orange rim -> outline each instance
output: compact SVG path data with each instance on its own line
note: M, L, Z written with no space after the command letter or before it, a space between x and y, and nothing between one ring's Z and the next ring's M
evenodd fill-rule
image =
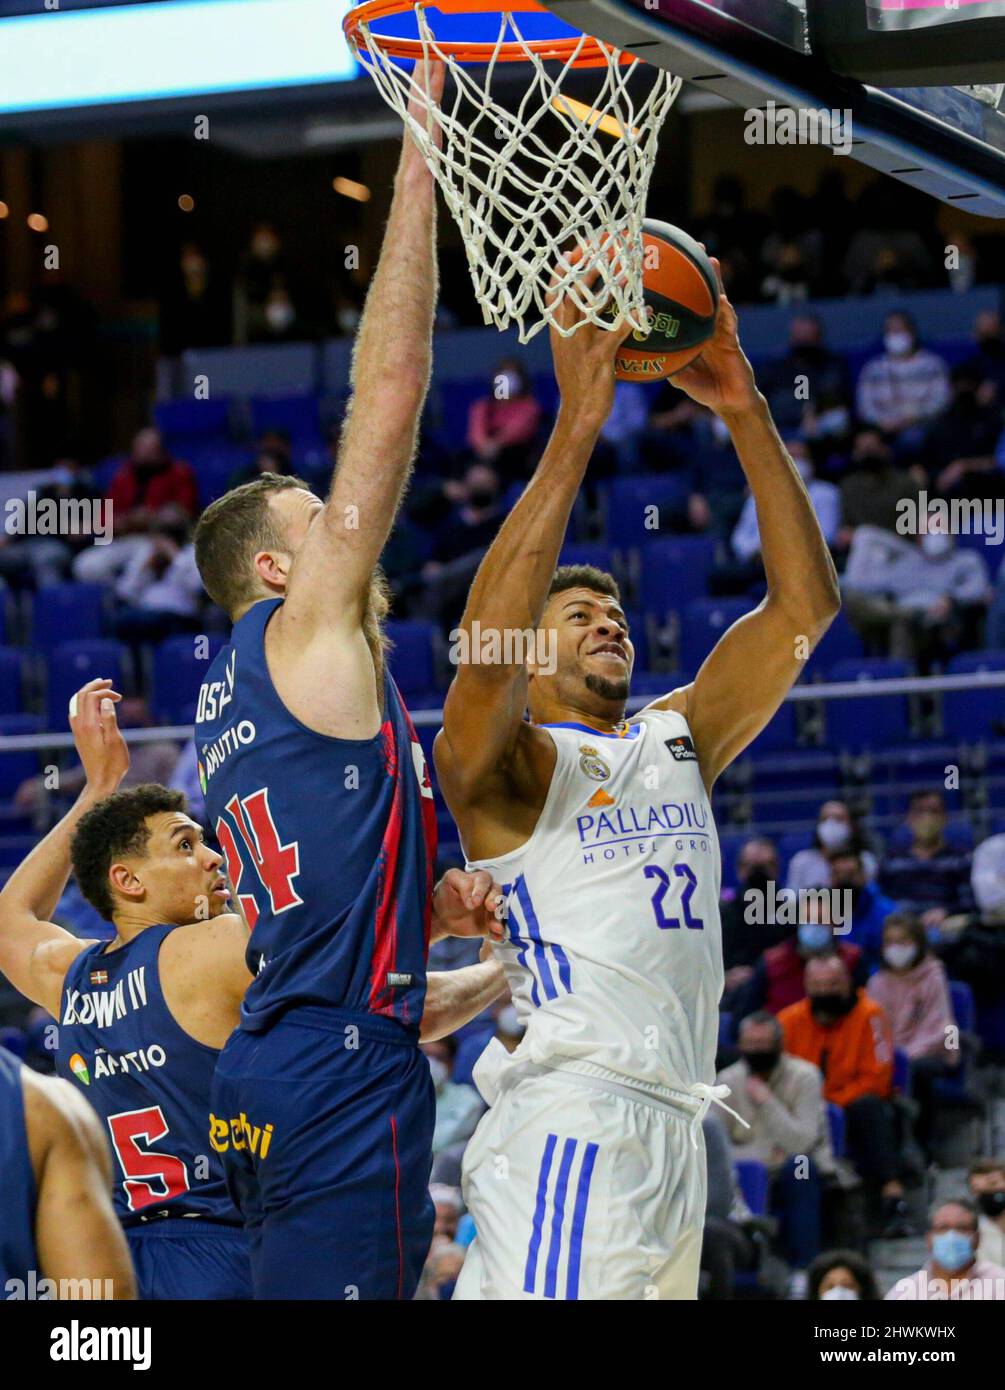
M571 65L576 68L605 65L610 48L591 36L585 36L585 42L577 37L518 41L506 40L500 44L436 38L437 47L460 63L486 63L494 56L497 62L526 62L530 52L544 60L550 59L569 63L580 44L579 53ZM357 51L370 52L359 30L361 25L406 13L417 7L408 0L366 0L348 12L343 21L343 29L348 42ZM520 12L551 13L536 0L417 0L419 9L433 8L447 14ZM420 61L426 55L422 40L374 33L371 28L369 38L372 45L390 57ZM628 64L638 61L632 54L621 54L620 64Z

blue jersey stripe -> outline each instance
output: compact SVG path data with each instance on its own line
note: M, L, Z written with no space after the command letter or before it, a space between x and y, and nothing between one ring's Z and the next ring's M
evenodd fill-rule
M570 1170L578 1141L570 1137L565 1142L553 1200L553 1213L550 1245L546 1270L545 1291L545 1298L554 1298L556 1294L557 1278L557 1269L561 1251L562 1226L564 1221L566 1196Z
M545 993L548 999L555 999L558 995L546 953L545 944L542 939L538 920L523 875L516 880L515 891L523 909L528 932L534 943L534 955L537 960Z
M536 977L532 968L528 965L527 954L532 944L529 938L524 938L518 931L514 930L514 925L519 926L519 921L515 914L515 905L511 900L508 911L509 940L520 947L517 957L518 965L527 971L531 982L531 996L534 1007L540 1007L541 1001Z
M533 1293L535 1289L538 1256L541 1242L546 1200L547 1188L554 1151L557 1143L557 1135L549 1134L544 1149L539 1174L536 1204L525 1271L524 1292Z
M586 1145L580 1172L571 1230L566 1292L568 1300L577 1300L579 1296L579 1283L583 1235L592 1178L598 1147L596 1143L591 1142Z

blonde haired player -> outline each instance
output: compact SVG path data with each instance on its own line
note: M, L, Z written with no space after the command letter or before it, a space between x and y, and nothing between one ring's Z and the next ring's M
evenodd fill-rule
M462 627L493 631L542 629L557 642L556 666L466 664L454 676L434 754L441 787L460 830L470 868L489 869L506 893L507 940L498 948L526 1034L513 1055L492 1044L476 1066L475 1079L490 1106L466 1151L463 1188L478 1233L456 1287L457 1299L695 1298L705 1203L705 1166L699 1119L726 1091L712 1085L722 973L719 913L720 860L708 794L716 778L769 721L840 605L835 572L801 479L780 441L737 338L736 315L723 294L714 338L697 361L674 378L677 385L724 420L756 501L768 589L766 600L724 634L692 681L625 721L633 649L616 583L596 569L555 569L572 506L614 393L613 360L621 334L585 325L566 339L552 332L552 354L562 400L553 436L530 483L484 559L471 589Z

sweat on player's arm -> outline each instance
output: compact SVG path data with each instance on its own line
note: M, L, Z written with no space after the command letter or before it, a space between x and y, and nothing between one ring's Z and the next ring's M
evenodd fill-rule
M302 643L314 628L358 628L365 615L371 576L389 535L413 464L420 418L431 372L433 316L437 292L435 241L435 190L433 178L406 126L391 209L379 260L367 297L354 346L351 379L352 393L328 500L314 521L291 579L279 622L293 644ZM445 69L440 62L416 66L414 80L434 103L442 94ZM424 103L417 95L409 105L410 115L423 122Z
M675 377L673 382L700 404L711 409L725 422L755 500L768 593L756 610L740 619L726 632L700 668L692 684L675 691L651 707L679 711L688 721L705 784L709 789L723 769L743 751L772 718L841 605L834 565L804 484L781 441L738 338L736 313L723 292L720 275L721 300L714 338L698 359Z
M70 844L81 817L105 797L116 790L129 765L128 750L115 721L114 704L122 698L107 679L92 680L73 696L70 706L70 725L87 780L74 806L18 866L0 892L0 970L23 995L58 1017L63 977L69 965L90 942L77 938L49 920L70 878Z
M551 349L561 401L552 435L530 482L489 548L473 581L460 627L469 637L476 619L482 632L538 631L573 506L597 440L614 401L614 357L627 332L584 323L569 337L550 329ZM513 758L520 735L532 740L535 732L524 721L528 673L523 660L460 664L446 698L443 728L433 748L440 780L449 783L455 797L496 772L500 765ZM584 316L567 297L560 306L561 325L566 328ZM547 759L551 744L545 737L540 747Z

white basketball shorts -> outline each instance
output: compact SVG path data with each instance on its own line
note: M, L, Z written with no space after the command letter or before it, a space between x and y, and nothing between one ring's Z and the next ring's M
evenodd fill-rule
M692 1300L696 1299L706 1199L706 1166L703 1140L699 1132L697 1151L691 1142L689 1112L564 1070L520 1066L481 1121L466 1150L463 1171L464 1196L477 1231L456 1286L455 1300Z

